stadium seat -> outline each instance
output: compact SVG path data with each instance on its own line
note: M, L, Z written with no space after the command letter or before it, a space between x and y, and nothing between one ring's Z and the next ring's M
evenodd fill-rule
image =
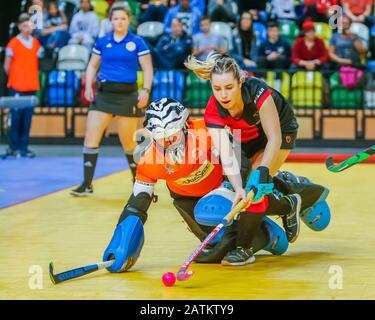
M229 24L224 22L212 22L211 25L211 33L213 34L217 34L222 36L226 39L228 52L229 51L232 50L232 30Z
M375 107L375 74L371 72L368 72L367 75L367 82L364 91L364 102L365 108L372 109L374 109Z
M100 20L102 20L106 18L108 7L109 9L109 3L104 0L91 0L91 3L94 8L94 12L96 13Z
M135 0L128 0L124 2L127 2L131 11L133 15L133 16L138 17L139 17L140 13L140 6L139 1Z
M352 23L351 28L350 26L350 31L356 35L357 35L361 42L364 47L368 49L369 47L369 42L370 32L367 26L361 23Z
M332 108L337 109L359 109L362 104L363 95L361 89L356 89L350 90L344 87L341 83L339 73L335 72L329 79L331 91L331 104Z
M186 85L184 101L186 105L190 108L202 108L204 109L209 99L212 94L211 86L209 81L206 81L199 78L191 71L186 78Z
M39 75L40 89L36 92L36 96L38 97L40 104L42 107L44 104L44 97L46 84L47 76L45 72L39 71Z
M290 75L286 72L282 72L281 76L281 80L278 76L277 73L272 71L268 71L266 74L265 82L271 87L275 89L281 93L287 99L289 99L290 95Z
M375 60L371 60L367 62L367 69L373 72L375 71Z
M57 65L57 69L64 70L79 70L81 71L86 69L90 56L90 52L85 46L77 45L68 45L64 47L59 51Z
M323 78L321 72L307 71L297 71L292 77L292 93L291 91L292 99L292 105L295 107L310 107L321 108L323 100L323 93L322 86Z
M49 107L73 107L75 104L78 92L79 92L79 77L75 71L69 70L55 70L50 72L48 76L48 88L47 93L46 102Z
M154 76L152 90L152 99L154 100L162 98L172 98L181 101L184 89L184 73L180 71L157 71Z
M156 21L148 21L150 22L145 22L140 24L137 29L137 34L142 37L152 38L156 38L163 34L164 26L164 24L160 22Z
M267 40L267 29L265 25L261 23L257 22L254 22L253 27L255 35L256 33L256 37L257 41L256 42L258 47L264 42Z
M316 36L322 39L323 39L324 42L327 47L328 45L332 35L332 30L329 24L321 22L314 22Z
M143 71L138 71L137 74L137 82L138 92L142 91L144 82L144 75Z
M282 21L284 22L280 23L280 31L281 37L287 41L290 45L293 45L294 42L299 33L299 29L295 22L291 21Z

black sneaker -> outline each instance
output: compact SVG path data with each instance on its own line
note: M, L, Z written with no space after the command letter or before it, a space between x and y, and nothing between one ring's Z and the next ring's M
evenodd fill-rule
M92 185L88 186L84 185L86 184L81 184L79 187L70 191L70 194L74 196L80 197L93 196L93 189Z
M248 249L246 249L242 247L238 247L228 252L221 262L222 265L227 266L241 266L249 264L255 262L255 257L254 257L252 248Z
M216 245L212 246L209 245L193 260L197 263L221 263L222 260L227 253L235 248L236 239L238 231L238 225L237 221L234 221L233 224L225 228L224 234L222 238Z
M21 152L21 157L33 158L37 155L33 152L34 151L29 150Z
M9 157L15 157L19 158L21 155L19 151L17 150L13 150L9 148L7 148L4 154L1 155L1 157L3 160Z
M287 237L289 243L292 243L296 241L299 235L300 227L300 215L301 205L302 201L300 195L296 194L295 194L287 196L287 197L291 203L292 207L292 208L291 212L287 215L282 217L283 224Z

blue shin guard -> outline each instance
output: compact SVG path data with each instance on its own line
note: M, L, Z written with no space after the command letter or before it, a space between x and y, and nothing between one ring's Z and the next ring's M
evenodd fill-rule
M209 226L215 227L222 222L223 217L230 212L233 202L235 194L231 189L231 185L229 183L225 183L218 188L212 191L198 201L194 209L194 213L195 219L199 224ZM215 237L211 242L211 244L215 244L220 241L225 231L225 228L222 229ZM227 225L231 225L234 221L230 221Z
M330 213L330 209L328 203L324 200L317 203L312 207L308 208L301 213L301 220L303 220L306 225L311 229L315 231L321 231L325 229L326 229L330 222L331 215Z
M275 255L281 255L287 251L289 244L284 230L279 225L269 218L268 217L264 217L263 221L265 225L269 235L269 241L268 243L263 249Z
M107 261L115 258L115 263L107 269L108 271L117 273L126 271L134 265L139 256L144 243L144 231L142 222L139 217L131 215L124 219L116 228L113 236L103 256L103 261Z

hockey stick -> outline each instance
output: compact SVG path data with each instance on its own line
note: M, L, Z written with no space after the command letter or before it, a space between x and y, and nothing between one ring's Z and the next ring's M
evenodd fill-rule
M65 281L83 276L102 269L110 267L115 261L116 260L112 260L108 261L96 264L89 265L66 271L58 274L54 274L54 266L52 262L49 263L49 272L50 278L53 284L57 284Z
M334 172L340 172L345 170L356 164L361 162L373 155L375 155L375 146L373 146L359 153L340 163L336 164L334 164L333 157L328 157L326 160L326 166L329 171Z
M214 230L210 233L196 250L189 257L179 270L176 275L179 281L187 280L189 278L193 275L193 271L186 271L194 260L210 242L225 225L226 225L238 214L246 207L250 205L253 200L254 196L254 192L252 189L247 196L246 201L241 201L225 216L220 224L216 226Z
M0 109L3 108L11 108L9 109L16 108L31 108L35 107L39 105L39 100L36 96L32 95L28 96L22 96L2 97L0 99Z

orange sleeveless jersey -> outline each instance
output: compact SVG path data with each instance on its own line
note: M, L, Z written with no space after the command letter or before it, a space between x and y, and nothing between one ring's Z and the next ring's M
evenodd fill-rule
M163 153L153 144L146 152L138 164L137 169L136 180L148 183L156 183L159 179L165 180L169 189L174 193L185 196L200 197L205 195L212 190L218 187L222 182L222 167L217 158L212 151L211 140L208 135L203 119L193 119L189 121L188 136L185 151L185 159L184 163L171 165L167 163Z
M12 60L11 62L9 76L7 85L17 91L23 92L34 91L38 91L40 87L38 75L38 51L40 47L40 43L37 39L33 37L33 45L31 49L25 47L17 37L15 37L8 43L7 48L12 48L13 54Z

